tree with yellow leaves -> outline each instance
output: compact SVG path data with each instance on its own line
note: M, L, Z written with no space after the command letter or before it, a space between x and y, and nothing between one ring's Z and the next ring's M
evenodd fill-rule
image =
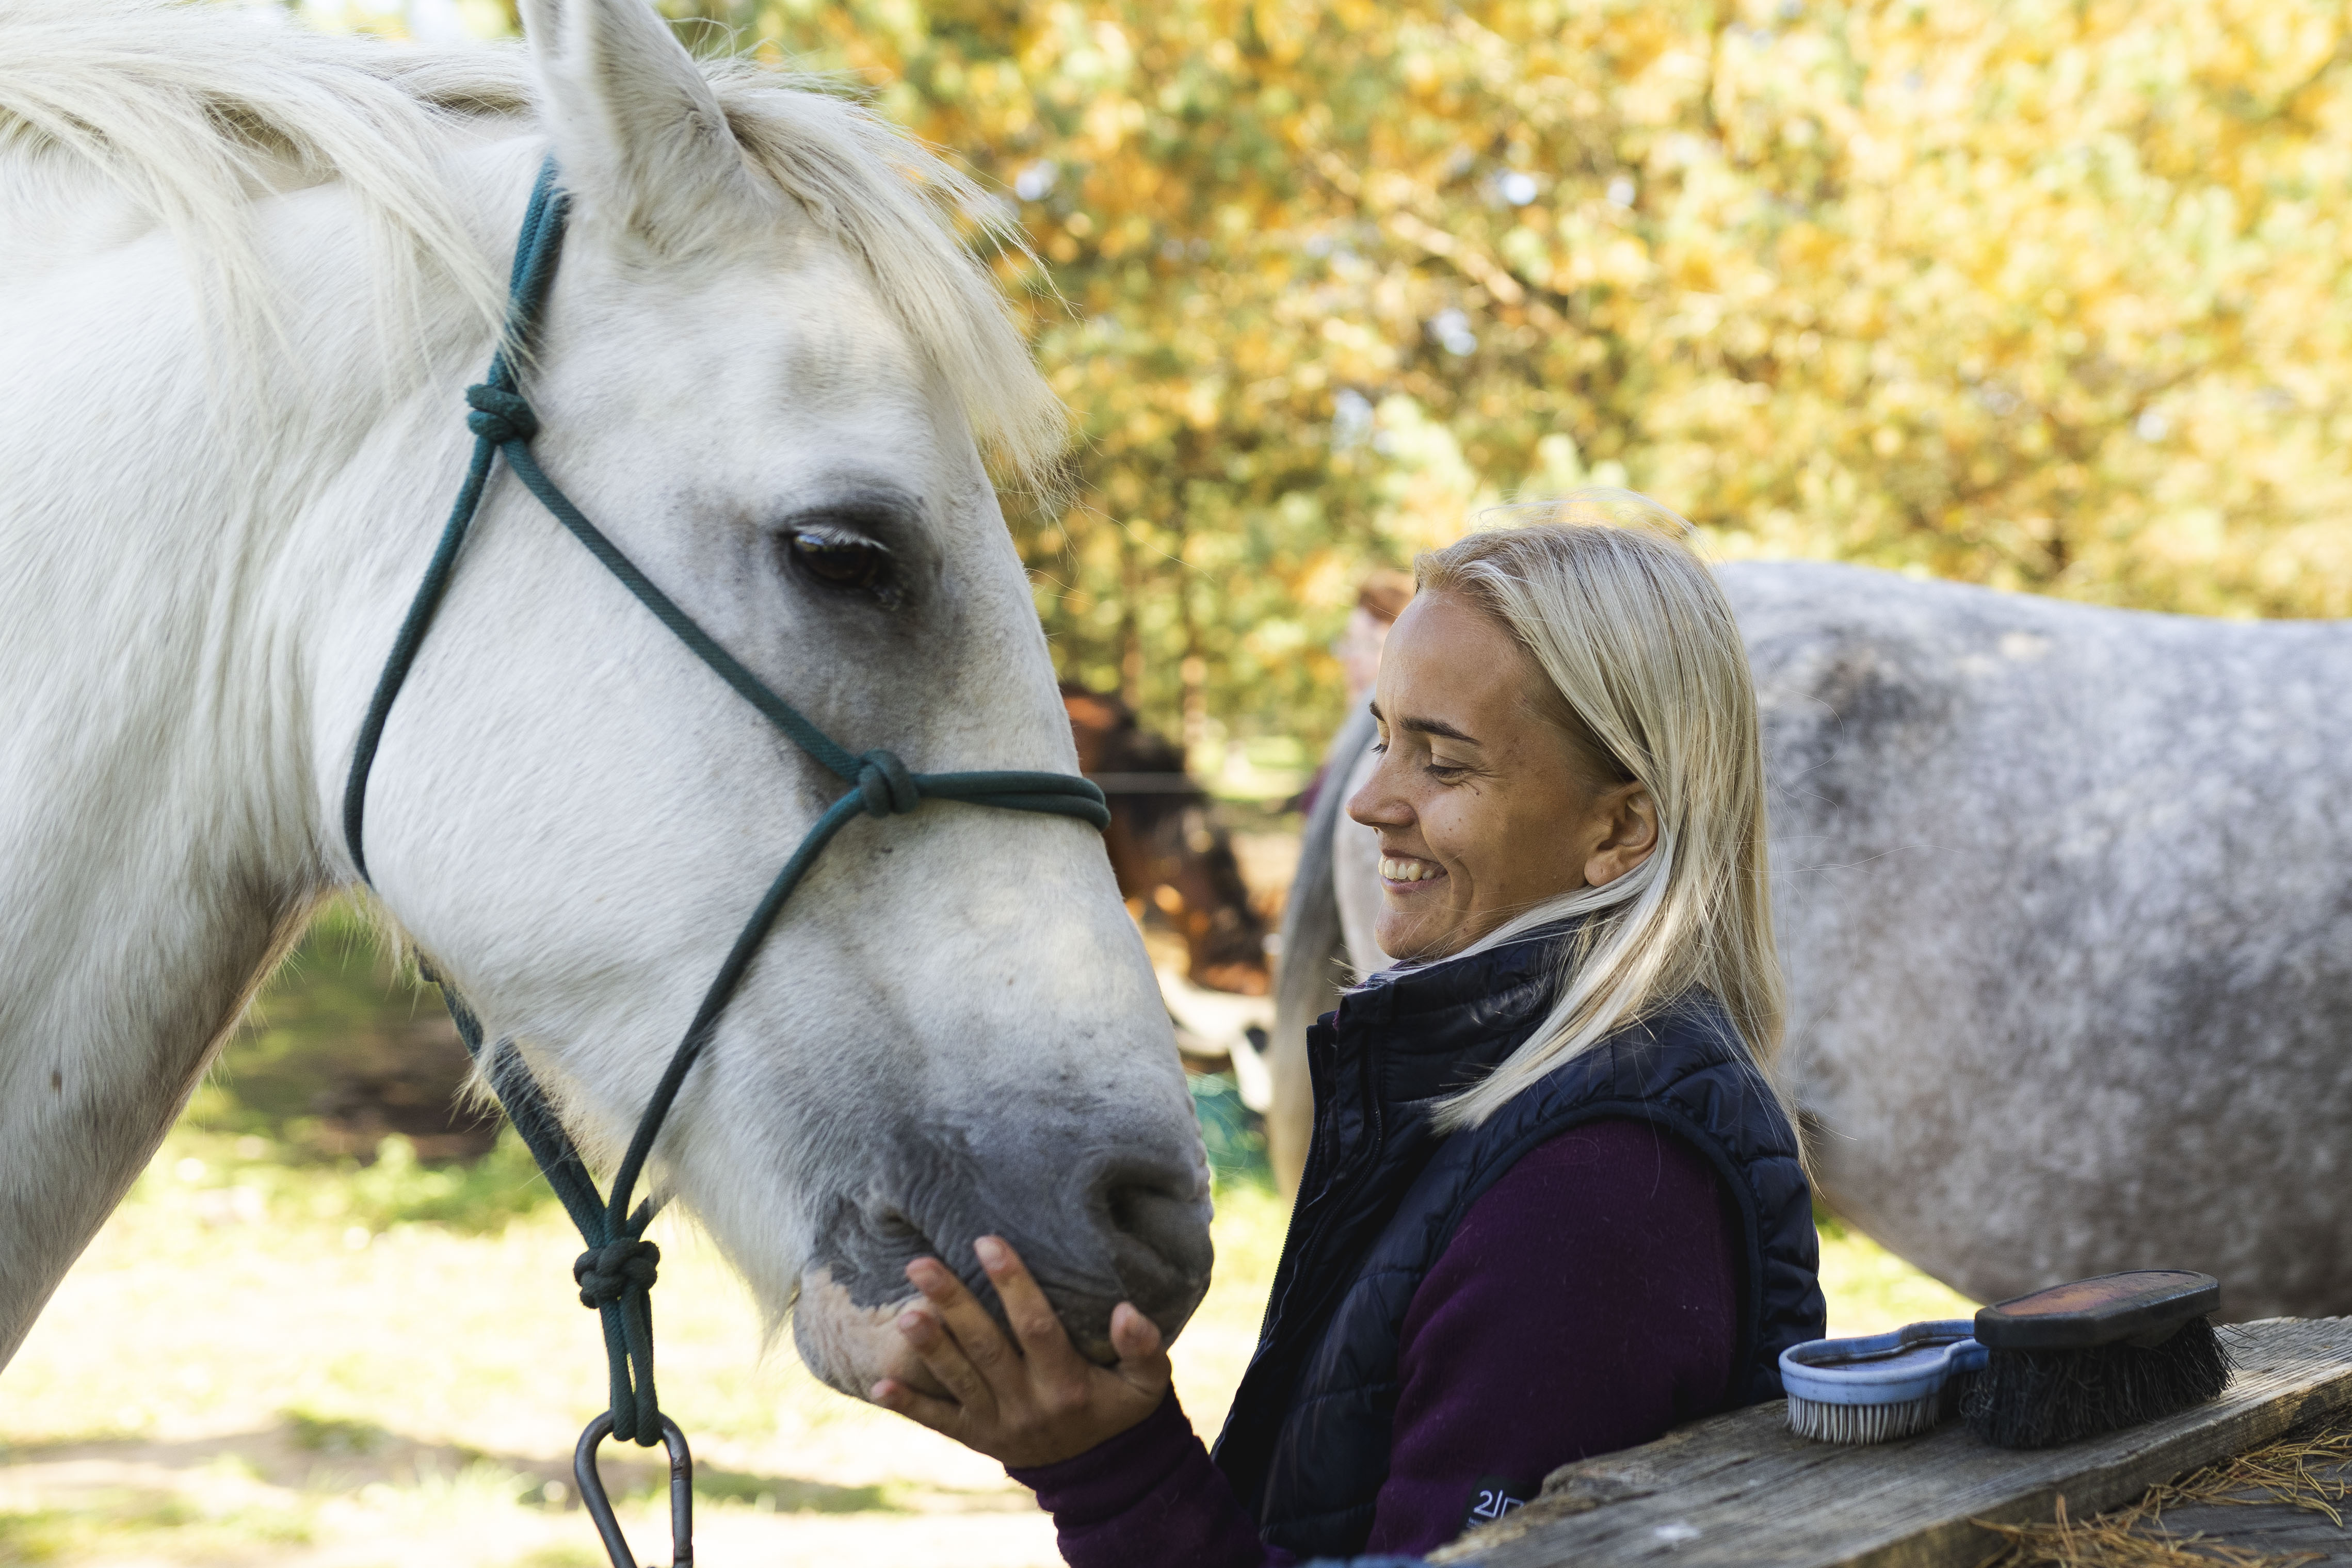
M706 0L728 41L866 83L884 110L962 155L1015 203L1040 256L1003 261L1044 363L1077 418L1073 506L1015 521L1065 674L1128 693L1191 738L1328 726L1339 689L1328 649L1361 570L1457 535L1479 504L1597 482L1633 484L1694 518L1720 556L1823 555L2116 603L2231 613L2343 614L2352 604L2345 433L2352 248L2352 27L2342 6L2299 0L1954 0L1873 4L1161 0Z

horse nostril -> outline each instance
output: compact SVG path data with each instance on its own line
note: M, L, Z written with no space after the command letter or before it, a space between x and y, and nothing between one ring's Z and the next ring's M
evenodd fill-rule
M1205 1221L1205 1206L1197 1194L1177 1192L1157 1183L1130 1179L1111 1182L1104 1196L1112 1235L1113 1262L1125 1296L1168 1332L1180 1324L1204 1291L1213 1256Z
M1122 1234L1132 1234L1143 1221L1140 1217L1155 1198L1164 1198L1164 1195L1157 1193L1151 1188L1129 1183L1112 1186L1107 1196L1107 1207L1114 1229Z
M903 1213L894 1208L883 1211L875 1220L875 1231L887 1243L912 1253L919 1253L929 1249L929 1242L923 1230Z

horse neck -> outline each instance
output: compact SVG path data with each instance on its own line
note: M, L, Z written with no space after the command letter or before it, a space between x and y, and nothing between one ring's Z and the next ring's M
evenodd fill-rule
M330 624L357 616L387 642L400 608L389 585L424 556L430 508L413 507L407 526L355 538L327 504L404 409L372 367L374 313L358 292L364 263L316 255L288 293L310 380L262 421L223 413L219 399L288 392L222 364L197 322L184 256L163 235L151 235L0 288L0 341L16 361L0 380L0 469L16 477L0 495L0 695L11 727L0 770L0 1134L11 1155L0 1175L0 1364L5 1364L60 1276L149 1159L257 984L336 876L312 736L310 673ZM293 229L335 235L331 190L293 198L313 209ZM454 388L462 321L432 330ZM438 453L412 453L415 466L439 471ZM414 418L422 392L398 401Z

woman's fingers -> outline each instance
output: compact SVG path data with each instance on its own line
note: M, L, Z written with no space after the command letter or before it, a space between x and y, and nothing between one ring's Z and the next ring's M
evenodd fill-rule
M974 1366L964 1347L929 1312L912 1308L900 1315L895 1325L920 1361L940 1381L962 1408L984 1418L993 1415L999 1403L995 1390Z
M1121 1364L1167 1364L1160 1333L1156 1324L1129 1302L1121 1302L1114 1309L1110 1325L1112 1345L1119 1356Z
M1010 1322L1034 1373L1054 1375L1081 1372L1086 1364L1077 1355L1057 1314L1011 1245L996 1236L985 1236L975 1241L975 1253L1004 1304Z
M907 1265L907 1276L919 1289L974 1368L1001 1394L1008 1390L1011 1379L1018 1376L1018 1358L992 1319L955 1274L935 1259L919 1259Z
M936 1259L917 1260L907 1267L907 1277L926 1298L897 1321L909 1348L950 1397L932 1397L896 1378L882 1378L869 1391L874 1402L1013 1466L1040 1465L1071 1458L1134 1426L1160 1406L1170 1385L1169 1363L1157 1326L1128 1302L1118 1305L1109 1326L1117 1367L1095 1367L1078 1355L1041 1288L1002 1238L985 1237L974 1249L1002 1301L1022 1346L1017 1351L957 1276Z
M1158 1326L1130 1303L1121 1302L1114 1309L1110 1325L1111 1344L1119 1359L1114 1375L1158 1402L1171 1382L1172 1371Z

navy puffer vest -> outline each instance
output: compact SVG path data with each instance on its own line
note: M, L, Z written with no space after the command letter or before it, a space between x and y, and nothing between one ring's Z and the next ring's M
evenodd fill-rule
M1309 1030L1308 1054L1317 1109L1313 1144L1258 1346L1214 1453L1267 1542L1309 1557L1361 1552L1390 1460L1402 1327L1417 1285L1444 1250L1467 1208L1529 1150L1581 1123L1605 1117L1645 1120L1683 1140L1714 1166L1732 1196L1741 1226L1737 1398L1745 1404L1778 1396L1780 1351L1823 1333L1824 1313L1810 1196L1787 1118L1752 1068L1727 1015L1712 996L1696 991L1646 1022L1622 1030L1537 1082L1478 1128L1440 1137L1429 1124L1435 1104L1503 1061L1530 1036L1549 1010L1558 973L1556 940L1531 939L1484 954L1376 978Z

